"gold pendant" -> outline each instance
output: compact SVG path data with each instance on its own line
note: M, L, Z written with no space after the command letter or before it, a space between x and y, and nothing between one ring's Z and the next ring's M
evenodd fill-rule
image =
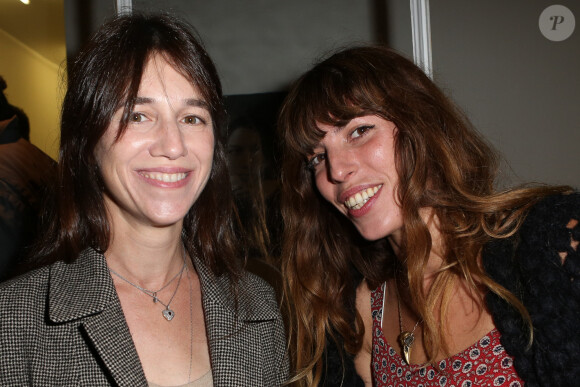
M398 337L399 342L402 348L402 351L403 357L405 361L410 366L411 349L415 339L414 334L411 332L402 332Z

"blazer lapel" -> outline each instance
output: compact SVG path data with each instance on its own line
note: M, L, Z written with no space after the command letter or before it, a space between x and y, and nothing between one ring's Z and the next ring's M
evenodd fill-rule
M250 386L257 387L263 385L263 366L260 362L262 349L267 346L262 345L263 338L253 325L262 321L276 319L277 315L253 309L254 302L243 302L248 299L242 295L250 290L240 282L240 294L238 310L236 311L233 296L230 290L230 282L226 276L217 277L195 256L194 263L200 279L203 306L210 351L213 378L215 386Z
M121 386L131 386L146 385L146 380L118 298L103 255L89 249L84 251L74 263L70 264L58 263L51 268L51 274L49 300L49 319L54 323L67 323L77 320L89 339L88 341L93 347L114 380Z

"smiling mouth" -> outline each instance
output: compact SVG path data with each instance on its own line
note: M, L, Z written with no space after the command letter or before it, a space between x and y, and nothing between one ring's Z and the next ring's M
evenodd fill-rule
M369 199L375 195L382 186L382 184L377 186L368 188L356 193L345 200L344 204L348 209L353 210L357 210L363 207Z
M187 174L188 173L151 173L153 172L143 173L139 173L146 178L164 182L168 183L169 182L177 182L182 180L186 178Z

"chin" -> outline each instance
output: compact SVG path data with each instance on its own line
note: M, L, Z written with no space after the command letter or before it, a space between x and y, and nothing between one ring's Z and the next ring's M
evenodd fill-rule
M187 213L188 212L181 212L173 214L165 214L161 215L153 216L149 218L151 223L156 227L163 227L172 226L183 221Z
M366 240L369 241L374 241L385 238L388 235L382 234L384 233L379 233L374 230L367 230L363 231L359 230L360 235Z

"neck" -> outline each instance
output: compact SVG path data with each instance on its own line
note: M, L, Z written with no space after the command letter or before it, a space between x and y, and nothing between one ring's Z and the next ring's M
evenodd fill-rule
M432 208L423 208L419 210L420 217L426 225L431 238L431 247L428 259L424 267L424 283L425 291L428 291L434 279L441 268L444 261L443 256L443 242L441 234L439 230L439 221ZM402 240L401 232L388 236L388 240L395 254L400 261L401 265L405 266L404 257L401 257L400 252L400 248Z
M109 247L104 253L110 268L146 289L154 289L162 286L178 272L180 271L184 263L188 261L181 239L181 229L176 228L162 229L149 228L138 232L114 232Z

